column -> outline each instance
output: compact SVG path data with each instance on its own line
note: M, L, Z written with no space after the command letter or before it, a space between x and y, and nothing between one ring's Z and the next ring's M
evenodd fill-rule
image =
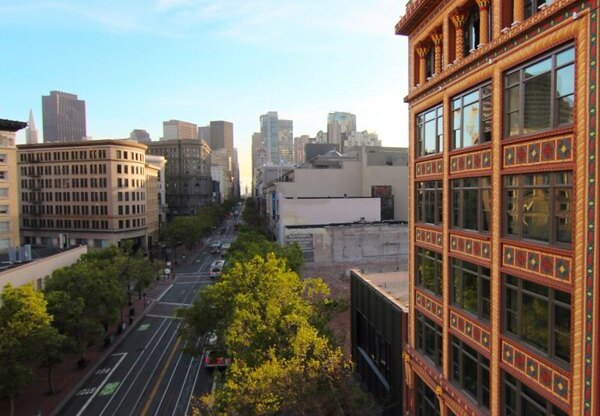
M463 26L466 20L466 14L458 12L451 16L451 20L455 26L456 31L455 40L455 61L463 58L464 56L463 46L464 40Z
M478 46L486 45L489 41L489 12L490 4L491 0L476 0L479 7L480 12L479 27L479 36L480 42Z
M434 72L436 76L441 72L442 64L442 44L443 36L441 32L435 32L430 35L434 45Z
M416 51L419 57L419 83L420 85L424 85L426 81L426 56L428 52L429 48L430 47L422 46L423 45L416 47Z
M513 5L513 25L523 21L524 19L524 1L522 0L514 0Z

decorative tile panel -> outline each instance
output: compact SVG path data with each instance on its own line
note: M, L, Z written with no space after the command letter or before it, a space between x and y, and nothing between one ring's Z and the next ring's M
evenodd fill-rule
M466 255L480 260L489 261L491 257L491 246L489 241L465 237L452 234L450 237L450 252Z
M490 148L482 151L458 155L450 158L450 170L451 174L467 172L472 172L491 169L491 161L492 157Z
M422 291L416 290L415 293L415 297L416 305L423 309L429 314L435 318L439 319L443 319L442 304L437 300L423 293Z
M502 252L503 254L502 265L508 267L526 272L535 274L543 278L549 278L562 283L571 283L572 263L571 258L563 256L547 253L540 251L504 244Z
M539 387L545 390L561 401L566 404L570 404L571 397L570 386L570 375L566 372L557 370L548 366L527 352L510 343L502 339L502 362L535 383Z
M485 350L490 351L490 346L491 338L489 330L475 322L451 310L450 313L450 327L456 330L468 338L472 340L485 349Z
M420 178L428 176L443 175L443 159L439 158L441 159L430 160L419 162L415 164L415 170L416 168L415 174L416 178Z
M551 163L573 162L573 149L571 136L559 138L547 139L530 142L504 146L503 149L503 168L540 165Z
M415 237L416 241L436 246L441 248L443 244L443 234L440 232L424 228L416 228L415 233Z

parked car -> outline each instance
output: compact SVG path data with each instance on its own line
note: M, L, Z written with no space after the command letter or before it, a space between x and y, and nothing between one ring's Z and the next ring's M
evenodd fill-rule
M221 248L221 244L220 241L215 241L210 244L211 253L213 254L217 254L219 253Z
M216 368L222 370L226 369L230 365L232 360L220 351L218 344L218 340L216 334L212 333L207 335L208 339L206 345L205 356L204 361L205 369L210 372Z
M210 277L214 279L218 278L221 274L223 267L225 263L225 260L217 260L213 262L212 261L210 268Z

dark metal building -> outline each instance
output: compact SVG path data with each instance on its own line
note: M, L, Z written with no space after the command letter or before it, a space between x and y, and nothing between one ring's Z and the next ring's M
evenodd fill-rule
M404 402L403 346L407 342L408 298L408 272L365 274L352 269L351 274L351 340L352 358L358 374L369 390L381 403L384 416L399 415L403 414Z

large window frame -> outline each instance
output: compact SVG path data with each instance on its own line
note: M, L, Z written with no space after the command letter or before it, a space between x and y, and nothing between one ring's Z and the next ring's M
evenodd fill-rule
M571 247L573 234L574 199L573 190L573 171L560 171L558 172L545 172L514 175L504 175L503 180L503 236L560 246Z
M548 415L557 416L567 416L567 413L539 394L518 379L503 370L502 375L502 382L503 400L501 400L503 408L503 414L507 416L544 416Z
M505 101L504 116L504 134L507 138L539 132L572 125L574 118L575 88L575 72L574 68L575 54L575 46L570 44L506 72L504 76L504 97Z
M415 394L416 398L415 403L416 411L415 416L440 416L440 407L439 400L435 392L419 377L417 379Z
M524 10L524 18L526 19L532 16L537 13L540 9L540 6L547 4L547 0L524 0L523 4Z
M503 284L503 329L505 334L517 339L541 354L566 367L570 367L571 355L571 307L572 299L569 293L558 290L504 273L502 280Z
M416 311L416 349L436 366L440 368L442 367L443 352L443 340L442 327L418 311Z
M485 177L473 177L450 180L451 192L451 205L452 209L451 218L451 227L455 229L474 231L482 233L489 233L491 226L491 178L487 176Z
M416 252L416 260L415 264L416 276L416 285L421 288L426 290L437 296L442 297L443 295L443 271L442 254L432 250L417 247Z
M416 119L416 150L416 158L436 154L443 152L443 136L444 132L443 115L443 105L441 104L417 114Z
M441 225L443 221L443 185L441 180L436 181L426 181L416 182L415 191L416 195L415 200L415 217L417 223L427 223L435 225Z
M490 288L490 269L486 267L481 266L468 262L453 258L450 262L451 298L452 305L484 321L490 321L490 316L491 295Z
M474 89L471 89L456 96L452 99L451 106L452 117L451 121L452 125L451 129L452 133L450 146L452 150L464 148L489 142L491 141L492 131L491 125L492 121L492 86L490 81ZM466 120L467 116L469 120L467 124Z
M464 391L480 406L489 409L490 403L490 381L489 360L483 355L455 336L451 336L451 379L454 384Z

